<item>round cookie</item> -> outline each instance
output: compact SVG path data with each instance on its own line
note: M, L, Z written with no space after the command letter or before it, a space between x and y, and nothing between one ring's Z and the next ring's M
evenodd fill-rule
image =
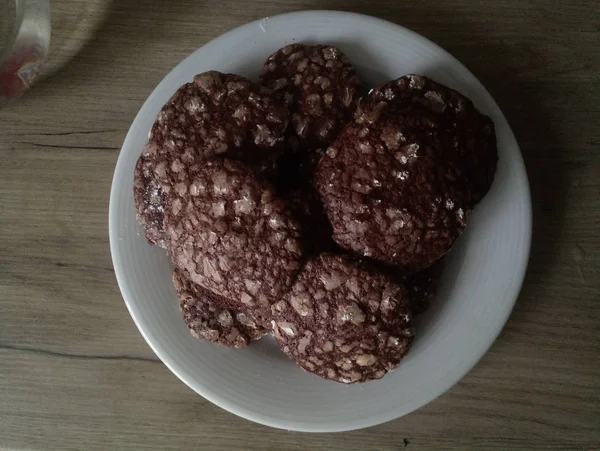
M398 111L405 111L408 104L422 108L434 116L436 124L452 137L452 151L457 159L454 174L454 183L462 183L466 197L464 207L466 214L482 199L489 190L493 181L498 158L494 124L490 118L480 113L466 96L427 77L416 75L407 75L372 90L366 98L361 101L355 115L357 122L369 124L377 121L379 117L392 115Z
M245 308L251 311L266 309L288 290L300 268L303 255L300 226L292 216L284 202L276 197L271 186L257 177L253 171L240 162L224 159L215 159L190 167L181 173L185 175L170 193L164 220L168 251L175 265L182 270L188 271L190 280L226 298L234 301L239 308Z
M269 162L280 152L289 114L282 102L274 99L268 89L255 84L240 76L210 71L195 76L193 81L182 86L161 109L151 130L148 142L136 165L134 176L134 197L138 217L149 241L165 248L163 225L166 195L177 181L178 174L185 166L219 155L242 160L260 170L270 166Z
M232 302L207 290L187 279L187 273L176 268L173 273L173 282L179 301L184 321L190 332L195 338L200 338L226 346L238 348L247 346L251 341L259 339L267 333L267 329L260 325L261 321L254 317L253 312L232 308Z
M362 382L380 378L397 367L401 359L409 350L413 337L410 309L405 289L390 278L367 264L343 255L321 254L305 265L291 289L282 299L271 307L273 318L272 324L275 337L284 353L295 360L301 367L324 378L344 383Z
M458 179L457 156L453 149L453 137L444 132L437 117L410 105L406 110L369 122L360 117L345 128L320 161L315 178L315 183L334 231L333 238L341 247L373 259L400 266L406 271L411 272L426 268L446 253L466 226L468 190Z
M284 47L270 56L263 67L261 82L283 98L291 111L291 124L294 132L289 141L290 147L298 147L306 151L328 145L351 118L359 96L359 82L353 66L344 54L337 48L326 45L314 45L292 44Z

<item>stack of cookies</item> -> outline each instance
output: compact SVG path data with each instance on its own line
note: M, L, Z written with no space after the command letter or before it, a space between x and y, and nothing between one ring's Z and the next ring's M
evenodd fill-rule
M138 218L150 243L166 249L174 265L173 281L185 323L193 336L238 349L272 332L282 351L306 370L327 379L350 384L379 378L397 367L415 337L411 319L426 310L433 298L445 255L466 227L470 213L490 188L498 160L493 122L477 111L468 98L424 76L407 75L375 89L363 97L359 79L350 61L335 46L292 44L267 58L259 85L238 75L212 71L200 74L177 91L159 113L134 173L134 195Z

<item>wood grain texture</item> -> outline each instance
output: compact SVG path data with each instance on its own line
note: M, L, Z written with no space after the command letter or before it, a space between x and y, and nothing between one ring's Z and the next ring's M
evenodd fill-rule
M0 112L0 449L51 449L368 450L483 449L600 449L600 8L596 1L524 0L464 0L405 2L386 0L291 0L267 1L65 0L53 3L55 53L49 75L11 108ZM477 75L502 107L520 142L530 176L534 205L534 239L529 270L520 299L504 331L487 355L459 384L430 404L404 418L366 430L335 434L305 434L274 430L237 418L195 395L160 363L138 333L126 310L117 287L109 253L107 216L110 185L119 150L131 121L152 89L175 64L207 41L236 26L261 17L301 9L342 9L370 14L402 24L431 39L450 51Z

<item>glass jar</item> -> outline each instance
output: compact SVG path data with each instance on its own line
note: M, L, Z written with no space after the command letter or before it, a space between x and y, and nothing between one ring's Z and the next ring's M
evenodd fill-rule
M47 55L49 50L51 30L50 13L50 0L0 0L0 109L16 99L34 82Z

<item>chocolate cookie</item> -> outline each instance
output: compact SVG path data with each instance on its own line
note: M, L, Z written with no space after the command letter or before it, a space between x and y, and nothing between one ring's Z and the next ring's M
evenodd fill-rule
M480 113L475 107L470 99L456 91L424 76L414 75L406 75L371 91L367 98L362 100L356 113L357 122L369 124L378 120L379 117L392 115L397 111L405 111L408 104L420 107L434 115L436 124L452 137L451 148L455 162L454 172L447 176L454 176L454 184L462 184L462 190L466 196L464 206L467 214L485 196L492 184L498 160L497 147L494 124L490 118Z
M246 346L252 341L261 338L267 331L254 316L251 311L239 310L232 306L232 302L205 289L189 280L186 272L176 268L173 274L173 281L177 295L179 299L184 321L193 336L230 347L240 348Z
M374 91L356 112L354 121L345 128L320 161L315 182L334 230L333 238L342 247L374 259L401 266L407 271L417 271L430 265L445 254L466 226L466 219L474 204L489 188L490 178L475 173L493 174L497 158L493 125L489 119L477 112L462 96L444 87L443 107L435 103L438 98L431 90L423 92L416 87L426 85L423 77L407 76ZM415 87L415 97L395 95L396 91L410 90L411 82ZM460 112L473 109L463 118ZM446 112L451 108L457 111L455 115ZM417 100L421 94L427 102Z
M214 159L189 168L181 173L186 175L170 192L164 220L168 251L175 265L181 269L188 271L190 280L219 295L236 302L240 309L245 308L251 311L266 309L288 290L300 267L303 256L300 226L290 213L284 202L276 197L271 186L257 177L253 171L240 162L224 159Z
M272 306L274 335L284 353L295 360L303 368L324 378L345 383L362 382L380 378L397 367L401 359L409 350L413 336L410 311L405 289L377 270L348 256L329 254L322 254L306 263L288 294Z
M288 112L283 103L272 98L269 89L257 85L240 76L211 71L195 76L193 82L183 85L162 108L151 130L148 142L136 165L134 177L134 197L138 217L150 242L165 248L163 223L166 195L177 182L178 174L184 167L205 159L224 154L231 158L239 159L259 169L269 167L269 161L274 159L280 149L288 122Z
M325 45L313 45L293 44L284 47L270 56L264 65L262 77L262 84L270 88L284 99L291 111L291 120L295 137L291 137L290 144L293 148L298 146L306 150L312 150L329 144L351 117L359 97L359 82L353 66L344 54L337 48Z
M464 197L447 178L453 167L446 159L449 153L447 136L440 131L434 117L414 109L395 113L394 117L382 118L370 124L355 122L346 127L320 162L316 177L316 185L333 228L333 238L341 247L371 258L400 266L409 271L416 271L428 266L448 251L465 226Z

